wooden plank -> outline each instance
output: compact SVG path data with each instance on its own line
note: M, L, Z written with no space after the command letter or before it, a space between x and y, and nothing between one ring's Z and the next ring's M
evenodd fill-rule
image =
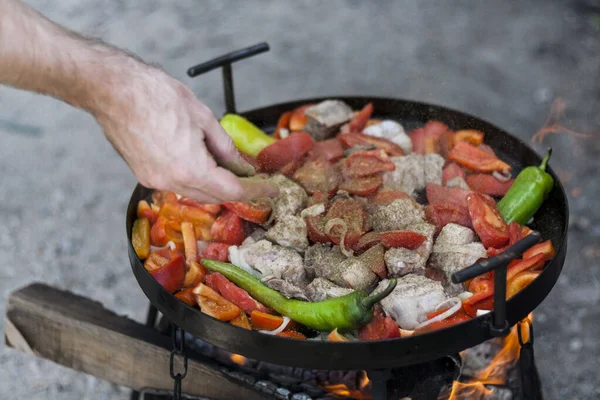
M172 390L173 382L169 374L169 358L172 340L154 330L106 309L98 302L41 284L33 284L10 294L8 301L5 324L5 338L8 345L111 382L138 390L145 387ZM268 398L245 385L234 381L208 363L189 360L188 365L188 375L183 381L182 387L184 392L217 400L244 399L259 400ZM181 361L177 360L176 367L181 366Z

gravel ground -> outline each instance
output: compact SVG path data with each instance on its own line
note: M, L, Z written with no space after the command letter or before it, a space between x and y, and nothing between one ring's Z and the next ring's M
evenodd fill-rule
M238 105L241 110L296 98L341 94L366 94L407 98L449 106L484 118L527 141L545 120L553 99L561 95L567 102L567 125L600 134L600 2L592 1L467 2L379 2L373 4L357 1L233 2L211 1L102 0L68 1L29 0L30 5L73 30L99 37L136 53L149 62L160 63L166 71L189 85L219 116L223 111L220 73L216 71L194 81L184 76L187 67L223 53L262 41L269 41L271 52L235 66ZM5 300L9 292L37 280L97 299L112 309L141 321L147 304L130 271L126 251L124 229L125 206L136 181L123 161L116 155L91 117L52 99L0 87L0 293ZM554 167L560 172L570 196L571 218L568 258L558 284L536 313L536 355L547 399L596 399L600 397L600 354L599 209L591 205L600 195L598 163L599 142L555 134L544 142L555 146ZM125 399L129 391L3 347L1 354L0 398ZM0 302L0 312L4 314L5 301Z

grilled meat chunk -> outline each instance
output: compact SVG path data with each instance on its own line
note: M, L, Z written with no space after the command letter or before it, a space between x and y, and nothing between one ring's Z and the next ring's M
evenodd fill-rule
M470 188L464 178L460 176L456 176L446 182L446 187L456 187L461 189L470 190Z
M275 290L276 290L286 297L288 298L292 298L306 301L310 301L306 294L305 290L297 286L296 286L285 280L276 278L266 280L266 285Z
M271 241L285 247L291 248L301 253L302 253L308 248L307 227L306 222L300 217L292 215L285 215L276 222L275 225L266 232L266 238Z
M412 330L427 319L427 314L434 311L438 304L447 299L442 286L440 283L419 275L410 274L398 279L397 285L390 295L383 299L381 302L383 309L387 315L391 316L402 329ZM373 293L381 291L388 286L389 280L382 280Z
M364 129L363 133L371 136L385 138L399 145L407 155L412 152L412 142L410 138L406 133L402 125L393 120L384 120L378 124L372 125Z
M331 268L330 266L343 262L346 258L341 252L338 246L331 247L328 244L318 243L311 246L306 250L304 260L305 269L308 277L310 278L323 276Z
M433 238L435 231L435 226L427 223L423 223L411 227L410 230L427 236L427 240L418 248L414 250L410 250L405 248L390 248L385 254L385 262L390 276L394 277L398 277L410 274L424 274L428 259L431 253L433 245Z
M422 206L411 199L398 199L388 205L374 206L370 206L369 222L374 231L381 232L397 230L402 230L410 226L424 222L425 215Z
M322 140L327 139L338 131L341 125L353 118L353 111L348 105L341 101L337 100L327 100L310 107L305 110L305 114L308 120L304 129L316 140Z
M443 157L436 153L430 153L423 156L424 170L424 174L425 186L429 183L442 184L442 173L445 160Z
M306 274L301 255L294 250L273 244L267 240L261 240L253 244L240 247L239 251L242 256L249 265L260 272L265 280L272 278L284 279L290 283L301 288L305 287L307 283Z
M487 253L485 248L480 242L476 242L458 245L454 244L443 243L439 244L436 242L429 260L429 266L440 271L444 278L444 286L447 293L452 296L459 294L465 290L462 284L455 284L451 282L451 275L456 272L465 268L473 264L482 258L487 258Z
M385 172L383 176L385 180L383 184L384 188L402 191L414 196L416 191L423 189L427 183L433 183L442 184L442 169L445 161L443 157L435 153L431 153L426 155L411 154L404 156L390 157L397 168L393 171Z
M339 286L328 280L324 278L315 278L306 288L306 294L311 301L316 302L326 300L330 298L339 297L352 293L354 291L351 289Z
M468 244L473 242L475 237L473 231L469 228L453 223L449 223L443 227L437 238L435 243L438 247L443 244L458 245Z
M275 220L279 220L286 215L295 215L303 209L307 203L308 197L304 189L299 185L281 174L271 176L270 181L274 183L279 189L279 194L274 200L274 207L272 212L274 213Z

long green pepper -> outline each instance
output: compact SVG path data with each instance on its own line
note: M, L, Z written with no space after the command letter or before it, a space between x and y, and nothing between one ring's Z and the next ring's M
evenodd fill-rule
M546 172L547 165L552 153L552 149L550 148L541 162L540 166L529 166L521 171L504 197L497 203L497 207L507 223L516 222L522 225L527 223L538 210L554 186L554 181L551 175Z
M201 262L208 270L220 273L235 284L246 291L255 299L274 311L306 326L320 331L327 332L337 329L341 331L346 331L358 328L370 322L373 316L373 306L392 292L396 285L396 280L392 278L388 287L378 294L370 296L364 292L358 290L344 296L314 303L296 300L287 298L275 290L268 287L244 270L232 264L205 259Z

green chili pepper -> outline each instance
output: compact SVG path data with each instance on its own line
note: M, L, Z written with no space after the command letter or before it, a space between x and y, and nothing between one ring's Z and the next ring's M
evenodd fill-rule
M268 135L246 119L236 114L226 114L220 121L222 127L232 138L238 150L253 157L256 157L260 151L269 145L275 142L276 140Z
M538 210L551 190L553 189L554 181L551 175L546 172L547 165L552 153L551 147L544 157L540 166L530 166L521 171L504 197L497 203L497 207L507 223L516 222L522 225L527 223Z
M244 270L232 264L205 259L201 262L208 270L220 273L241 288L245 290L255 299L274 311L306 326L320 331L327 332L337 329L342 331L346 331L358 328L370 322L373 316L373 306L392 292L396 285L396 280L392 279L388 287L381 292L370 296L362 291L355 291L345 296L312 303L287 298L278 292L268 287Z

